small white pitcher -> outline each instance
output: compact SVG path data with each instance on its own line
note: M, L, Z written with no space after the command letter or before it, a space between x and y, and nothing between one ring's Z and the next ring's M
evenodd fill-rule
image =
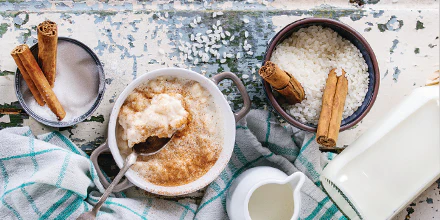
M269 185L266 184L278 184L281 188L285 184L291 187L287 187L283 189L290 189L288 194L293 197L293 213L290 219L294 220L298 219L301 203L300 190L305 180L305 175L300 172L296 172L289 176L288 176L283 172L275 168L264 166L260 166L248 170L243 173L236 179L235 179L228 192L226 200L226 206L228 215L231 220L251 220L251 215L248 207L251 197L258 188ZM270 189L266 188L269 192L265 192L270 194ZM275 203L270 205L276 205ZM284 203L279 205L285 205Z

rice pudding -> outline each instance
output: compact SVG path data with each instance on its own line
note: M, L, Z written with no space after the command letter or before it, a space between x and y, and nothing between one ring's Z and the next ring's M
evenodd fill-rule
M174 186L183 185L194 181L202 176L215 164L222 150L224 135L222 117L212 95L196 81L171 77L158 77L138 86L126 99L119 113L116 133L118 145L121 154L124 158L131 152L131 148L134 144L145 141L150 136L169 137L176 132L166 147L156 154L151 156L139 156L137 161L131 168L147 181L156 185L167 186Z

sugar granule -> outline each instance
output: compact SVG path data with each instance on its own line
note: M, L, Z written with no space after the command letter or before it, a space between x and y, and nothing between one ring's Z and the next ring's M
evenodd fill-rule
M93 59L84 49L77 45L66 41L58 41L57 56L57 72L53 90L59 101L66 112L66 117L61 121L66 122L74 120L85 114L89 110L91 109L97 98L99 87L99 74L98 67ZM21 89L25 103L34 113L41 117L50 121L58 121L56 117L47 106L39 106L33 97L24 81L22 81Z

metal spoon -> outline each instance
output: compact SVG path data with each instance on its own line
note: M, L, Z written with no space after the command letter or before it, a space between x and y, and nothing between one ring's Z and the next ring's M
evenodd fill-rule
M149 156L157 153L167 145L174 135L174 134L169 138L160 138L156 136L151 136L144 142L133 145L133 152L126 157L124 165L119 172L112 182L105 191L97 203L91 211L81 214L76 220L94 220L99 210L105 201L112 191L115 185L119 183L120 180L128 170L136 161L137 157L140 155L145 156Z

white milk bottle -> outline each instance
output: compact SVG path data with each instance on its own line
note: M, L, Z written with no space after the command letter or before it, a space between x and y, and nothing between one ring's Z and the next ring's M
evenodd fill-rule
M321 180L325 189L340 209L351 219L389 219L405 207L436 180L440 177L440 147L439 86L431 86L417 89L385 117L373 126L325 167L321 176Z

